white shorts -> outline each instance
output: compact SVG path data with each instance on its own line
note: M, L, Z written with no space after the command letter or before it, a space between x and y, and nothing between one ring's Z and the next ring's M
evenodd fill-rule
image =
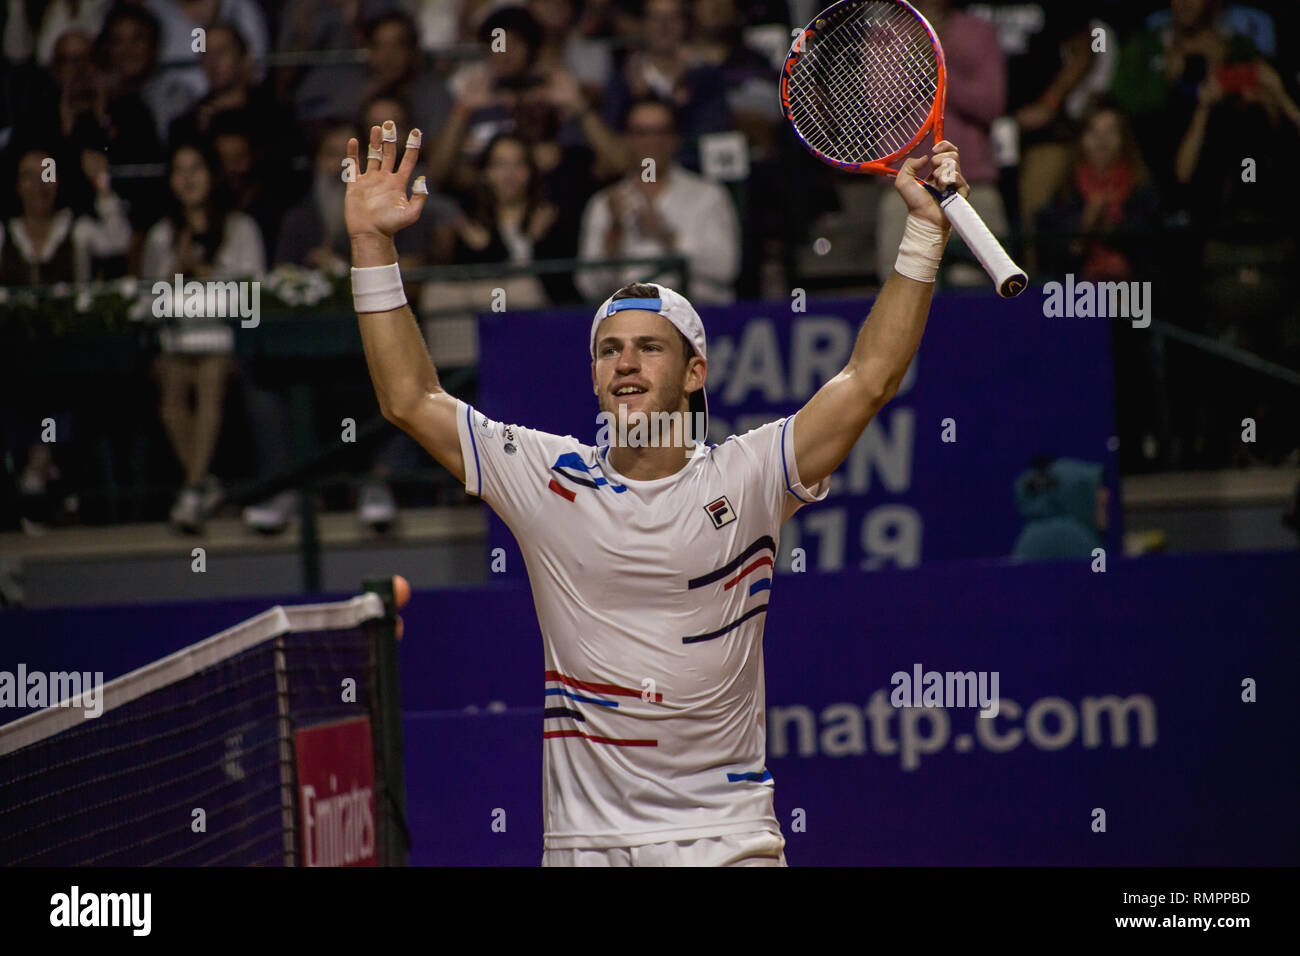
M601 848L573 848L544 850L542 867L686 866L787 866L783 850L785 839L766 830L713 837L627 847Z

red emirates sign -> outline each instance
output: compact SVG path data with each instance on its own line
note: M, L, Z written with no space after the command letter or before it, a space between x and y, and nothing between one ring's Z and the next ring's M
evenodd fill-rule
M370 723L366 716L295 731L295 737L302 858L304 866L377 866L374 788L374 768Z

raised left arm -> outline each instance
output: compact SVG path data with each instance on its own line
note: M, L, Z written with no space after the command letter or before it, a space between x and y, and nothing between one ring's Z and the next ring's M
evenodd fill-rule
M932 167L926 182L941 190L954 181L964 197L970 190L960 171L956 147L945 140L938 144L929 157L904 162L894 184L910 211L898 262L887 279L859 333L853 351L845 368L821 387L798 413L794 436L796 465L800 482L810 488L832 473L844 460L874 415L894 396L918 348L929 312L935 274L950 227L945 216L927 190L916 181L923 165Z

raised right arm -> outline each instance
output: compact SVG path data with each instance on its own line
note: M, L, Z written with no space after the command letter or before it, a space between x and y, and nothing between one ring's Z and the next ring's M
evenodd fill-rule
M405 304L383 311L358 311L361 335L369 371L383 417L409 434L460 481L464 482L465 472L456 419L457 400L441 388L436 370L410 307ZM356 138L348 142L348 157L356 174L346 187L345 209L354 270L393 266L399 261L392 235L418 220L428 193L422 177L416 181L411 198L405 194L418 157L419 132L413 130L400 166L394 170L397 145L395 141L384 141L381 126L370 129L370 148L382 151L382 159L368 159L362 174Z

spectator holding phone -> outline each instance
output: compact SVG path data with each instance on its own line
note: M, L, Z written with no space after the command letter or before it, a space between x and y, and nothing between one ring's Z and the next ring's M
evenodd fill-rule
M1169 25L1138 33L1123 46L1110 90L1135 126L1142 151L1162 191L1172 194L1178 179L1175 168L1175 149L1202 103L1208 110L1216 101L1216 86L1204 87L1207 79L1221 77L1220 67L1250 63L1260 56L1250 39L1232 32L1224 18L1222 0L1171 0ZM1229 71L1230 83L1241 82L1242 73Z
M1253 118L1258 129L1254 132L1267 136L1294 137L1300 130L1300 108L1287 91L1277 71L1261 59L1241 63L1220 65L1198 85L1195 110L1176 152L1174 170L1176 180L1181 186L1192 183L1200 169L1212 113L1227 100L1228 107L1240 117L1226 117L1224 125L1244 126ZM1238 144L1245 141L1235 137L1251 135L1246 129L1229 130L1225 128L1219 132L1232 138L1231 151L1241 152ZM1266 152L1276 156L1278 150L1271 148Z

